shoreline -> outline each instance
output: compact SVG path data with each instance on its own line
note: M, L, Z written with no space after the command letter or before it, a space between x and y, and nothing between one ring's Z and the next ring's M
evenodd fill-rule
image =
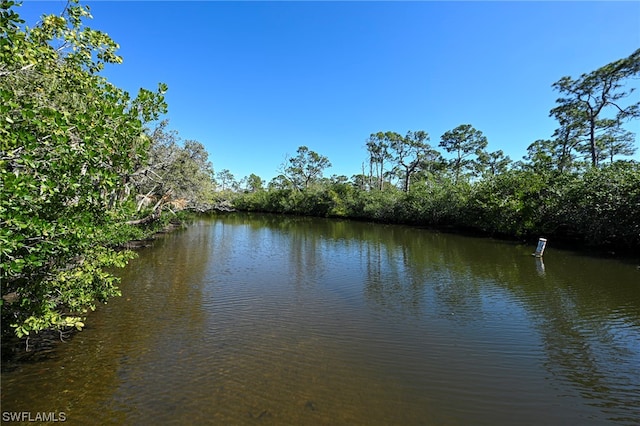
M146 238L134 240L118 245L116 249L137 251L152 246L158 237L171 233L177 230L187 228L190 221L205 216L223 214L260 214L278 216L303 217L323 219L367 222L376 225L386 225L403 226L455 235L459 235L468 237L490 239L530 245L533 253L537 239L532 236L520 237L491 233L476 229L451 226L437 226L357 217L321 216L261 211L237 210L232 211L214 209L207 212L187 212L185 218L173 217L161 228L152 232ZM10 332L2 334L2 371L11 370L18 367L21 362L36 362L47 357L49 353L53 352L58 344L68 342L80 331L73 328L64 331L54 330L43 330L34 337L19 338ZM572 251L582 255L605 259L612 259L636 266L640 274L640 258L632 249L615 251L603 246L586 246L576 239L559 238L552 235L546 248Z
M1 331L0 372L11 371L24 362L35 362L47 358L48 354L54 352L57 346L62 343L67 343L82 331L72 327L67 330L43 330L27 337L20 338L15 335L10 327ZM142 239L132 240L115 246L115 250L129 250L134 251L153 246L153 244L158 237L168 234L177 230L186 228L189 216L185 218L172 217L165 226L149 233L149 236ZM87 312L87 317L92 312Z
M532 245L532 254L535 250L538 238L546 238L549 242L546 248L551 248L572 251L586 255L601 258L615 259L640 266L640 255L636 248L623 247L612 244L587 245L581 238L541 232L538 236L532 232L527 235L517 236L502 233L485 231L476 228L451 225L440 225L422 224L418 222L398 221L360 217L311 215L292 213L252 210L237 210L238 213L252 213L274 215L280 215L296 217L308 217L366 222L374 224L407 226L431 231L477 238L484 238Z

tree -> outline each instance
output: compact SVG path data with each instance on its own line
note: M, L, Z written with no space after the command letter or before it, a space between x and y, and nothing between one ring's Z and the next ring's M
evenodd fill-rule
M585 166L585 162L581 160L579 154L583 153L580 145L576 144L576 140L572 139L569 128L560 128L554 133L555 139L537 140L528 146L527 153L523 158L525 162L520 164L521 168L532 170L540 174L553 173L562 174L574 172Z
M412 176L416 173L428 158L430 154L433 154L431 148L427 142L430 139L428 133L424 131L408 131L404 138L395 133L388 132L389 136L390 147L394 154L393 158L397 165L402 170L403 188L405 192L409 191Z
M214 189L213 169L211 163L208 159L208 153L202 143L194 140L186 140L183 145L179 150L175 160L167 175L167 179L171 188L174 198L186 199L193 203L199 205L211 203Z
M224 169L216 174L216 180L220 185L222 191L228 190L232 188L235 181L235 177L228 169Z
M343 175L339 175L333 174L330 178L330 183L333 185L342 185L348 183L349 179L347 176Z
M369 178L366 174L362 173L360 174L356 174L352 175L351 179L352 185L362 191L364 191L369 188L368 187L369 182Z
M166 176L173 163L175 162L178 155L180 140L177 131L167 129L168 125L168 120L163 120L154 127L153 131L146 131L149 137L150 145L148 151L147 160L134 172L132 180L136 190L142 194L146 194L147 197L156 196L162 197L170 188L165 188L166 184Z
M598 165L609 159L610 164L614 162L614 158L618 156L630 156L634 155L636 151L635 142L635 135L631 132L625 130L616 123L615 120L609 120L609 125L603 122L604 131L598 137L596 143L598 151Z
M573 151L582 152L581 145L582 140L587 130L586 123L579 119L580 114L574 109L558 109L554 114L560 125L555 131L553 135L553 146L555 167L561 174L575 168L576 164L576 157Z
M178 137L178 132L167 130L168 120L162 120L149 135L150 141L148 160L133 173L131 181L135 184L135 188L141 195L138 205L138 211L147 202L153 200L163 200L154 204L154 212L157 216L165 204L175 200L185 200L198 209L203 209L211 203L214 190L213 172L212 165L208 158L208 153L202 143L192 140L183 141Z
M291 181L288 177L283 174L279 174L271 180L268 184L268 190L277 190L292 189L293 185Z
M413 181L428 181L432 182L437 181L441 181L443 177L443 172L445 172L447 167L447 163L438 150L432 149L428 149L423 156L421 163L419 167L414 174Z
M527 151L527 155L523 156L524 163L517 162L521 169L532 170L539 174L546 174L551 173L562 174L575 171L580 168L584 167L584 163L571 154L567 146L563 141L556 139L549 139L545 140L537 140L528 146Z
M528 146L527 151L527 155L523 156L524 163L520 164L522 169L529 169L541 174L546 173L556 168L556 144L551 140L544 140L540 139L535 141Z
M385 173L384 168L385 162L391 159L391 155L389 152L389 138L399 136L396 133L390 132L385 133L381 132L376 133L372 133L366 143L367 148L369 155L369 174L370 186L382 190L384 186L384 179ZM375 169L376 176L375 185L374 184L373 173Z
M550 115L556 117L570 117L577 122L576 126L584 126L586 130L587 150L591 158L591 165L594 167L598 166L598 133L607 128L607 126L600 116L608 109L615 111L615 123L621 123L625 120L640 117L640 101L626 106L621 102L633 93L635 87L624 91L624 84L627 79L636 75L640 72L640 48L628 57L615 61L587 74L583 74L576 80L566 75L551 86L565 96L556 100L558 106L551 110Z
M255 192L263 190L263 181L258 175L251 173L246 179L246 186L248 191L251 192Z
M319 180L322 176L324 169L332 166L328 158L308 149L306 146L300 146L297 150L297 155L288 160L289 164L285 169L284 173L297 189L306 189L313 183Z
M478 172L486 176L494 176L505 172L511 163L509 156L505 156L502 150L492 152L480 151L478 154Z
M476 163L470 156L474 154L478 155L485 149L488 143L486 138L481 131L477 130L469 124L463 124L450 131L445 132L441 137L440 147L444 148L448 153L452 153L456 156L450 162L455 178L454 182L457 183L465 170L473 170Z
M117 279L106 268L125 265L132 252L114 250L114 246L134 233L125 223L131 213L130 181L135 170L145 162L150 141L144 130L146 123L156 120L167 110L163 95L167 87L161 83L156 93L142 88L135 99L97 74L106 63L121 63L121 59L116 53L118 45L105 34L84 25L84 20L91 17L87 8L70 1L62 16L44 16L39 25L31 29L25 28L11 1L1 1L0 6L0 94L0 276L2 296L13 295L18 301L2 308L2 316L19 337L50 328L82 327L82 315L110 297L118 294Z

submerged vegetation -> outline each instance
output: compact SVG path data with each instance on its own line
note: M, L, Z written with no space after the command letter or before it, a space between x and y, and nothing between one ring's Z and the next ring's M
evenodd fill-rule
M208 211L214 208L362 219L450 228L466 228L496 235L527 237L539 234L637 251L640 247L640 163L618 159L635 153L634 136L622 128L625 121L640 117L640 103L630 103L625 83L640 72L640 51L578 78L564 77L553 85L562 94L551 114L559 122L552 139L532 142L523 160L514 162L501 151L488 151L488 138L468 123L442 134L438 145L447 157L430 145L427 131L410 131L403 135L392 131L372 133L366 142L366 158L359 175L323 177L323 172L331 165L328 158L303 146L279 168L279 175L267 184L255 173L238 181L227 168L215 173L201 142L180 139L160 117L167 111L164 83L154 91L143 89L134 97L99 75L105 65L121 63L116 44L108 35L85 26L90 10L71 1L60 16L44 16L37 26L29 29L19 17L15 2L2 0L0 8L0 176L0 270L3 333L14 332L19 338L50 329L82 328L85 314L120 291L110 268L123 266L136 254L124 249L128 241L146 238L182 210Z

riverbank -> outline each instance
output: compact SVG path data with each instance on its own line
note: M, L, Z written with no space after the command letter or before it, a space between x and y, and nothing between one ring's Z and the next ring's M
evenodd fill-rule
M2 371L13 368L21 362L34 362L47 357L49 353L53 351L57 345L73 338L81 330L72 326L57 330L47 329L22 337L18 337L9 325L7 320L3 317L1 345ZM139 228L142 232L139 237L125 242L118 242L113 244L113 248L117 250L136 251L152 246L157 238L180 229L186 228L190 222L197 218L198 213L184 210L170 216L166 215L162 216L155 221ZM5 305L10 305L18 300L18 296L10 297L3 296Z
M379 225L403 225L419 229L423 229L439 233L452 235L509 242L530 246L532 255L536 248L539 238L544 238L548 240L547 247L578 253L599 259L614 259L629 264L636 265L640 273L640 253L636 250L625 248L586 245L580 238L549 234L534 234L519 237L507 234L493 233L470 227L461 227L441 225L437 226L412 222L404 222L389 220L380 220L364 217L325 216L275 212L267 211L243 210L239 213L247 213L264 214L278 216L305 217L312 218L325 217L329 219L334 219L358 222L366 222Z
M581 174L547 174L526 170L512 170L475 182L453 182L445 178L435 178L416 183L406 192L391 186L382 190L366 190L349 183L326 183L316 185L304 190L289 188L263 190L233 195L233 204L237 210L353 219L387 223L405 224L517 240L536 241L541 235L572 247L609 253L640 254L640 163L615 163Z

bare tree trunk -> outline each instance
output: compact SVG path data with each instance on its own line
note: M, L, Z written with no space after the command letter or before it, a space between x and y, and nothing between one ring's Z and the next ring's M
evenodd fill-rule
M595 137L595 129L596 125L594 119L593 119L591 120L590 121L590 149L592 164L593 167L597 167L598 163L597 159L597 155Z
M172 190L168 190L164 196L160 198L153 208L151 213L147 216L141 219L124 222L128 225L139 225L148 223L152 222L156 220L160 217L161 209L162 211L162 206L166 203L169 198L171 194Z
M139 212L141 209L144 202L153 192L157 188L157 184L156 186L154 186L152 190L147 193L140 201L138 204L136 211L137 212Z

